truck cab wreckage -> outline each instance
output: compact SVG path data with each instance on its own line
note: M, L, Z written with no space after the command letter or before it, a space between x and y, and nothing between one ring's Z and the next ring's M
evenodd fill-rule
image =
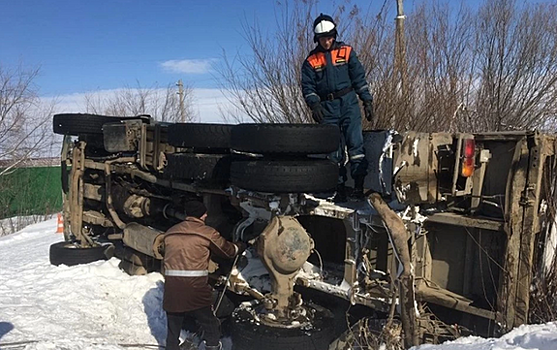
M233 267L222 263L210 274L216 284L241 297L232 315L234 349L348 349L351 341L361 343L363 335L350 328L343 336L334 313L318 301L328 296L368 310L366 317L384 321L379 328L401 325L396 336L405 347L452 338L471 333L489 335L505 332L528 321L532 285L535 278L542 278L554 260L557 231L555 223L555 137L537 132L517 132L466 134L377 131L364 133L368 173L364 187L369 190L364 201L332 203L339 170L323 156L338 147L339 133L335 126L300 124L225 124L158 123L148 116L114 117L86 114L60 114L53 116L54 133L64 135L62 151L62 186L64 194L64 242L50 246L51 263L71 265L115 256L121 259L120 267L132 275L158 271L164 253L163 232L186 217L181 205L188 200L203 200L209 211L208 223L229 240L254 243Z

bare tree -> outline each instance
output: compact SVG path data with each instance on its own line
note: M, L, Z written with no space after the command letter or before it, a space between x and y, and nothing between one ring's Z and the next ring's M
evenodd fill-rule
M481 129L496 130L508 130L528 128L542 128L555 124L557 109L556 89L557 83L557 6L553 4L543 4L525 5L519 8L514 0L488 0L480 10L476 27L476 49L474 53L477 58L478 72L475 79L478 83L474 104L478 121L482 120Z
M142 88L138 81L137 87L126 87L108 92L98 92L89 94L85 96L86 109L88 113L122 116L149 114L155 119L160 121L173 122L181 121L181 113L179 97L175 86L170 84L164 88L160 88L156 85L149 88ZM197 119L193 109L193 90L191 86L183 86L184 109L185 121L193 121Z
M546 128L556 127L557 105L557 4L518 5L515 0L486 0L478 10L472 10L462 2L460 6L447 2L425 1L417 5L404 23L404 38L400 32L396 35L393 9L396 2L385 0L382 7L374 13L364 13L348 1L339 6L333 15L341 25L339 37L353 46L366 70L374 95L376 121L366 127L424 131L477 131ZM232 104L255 122L308 122L310 114L304 103L300 89L300 66L313 45L310 25L317 12L318 2L314 0L282 2L277 8L277 32L272 35L265 34L257 22L245 24L243 30L249 49L231 59L225 52L225 64L218 70L222 77L223 89L228 91ZM402 1L398 0L396 4L400 13ZM399 17L399 30L403 27Z
M418 131L454 131L458 128L466 127L464 123L458 125L458 121L462 116L455 113L466 100L467 88L471 82L469 77L470 63L470 38L473 32L472 23L472 16L469 9L462 7L453 12L448 4L419 5L408 21L408 41L407 45L408 75L407 91L404 100L406 104L406 128Z
M486 131L545 128L555 124L556 109L555 95L557 76L556 22L557 14L555 5L541 4L518 6L514 0L486 0L482 6L475 12L463 5L456 9L453 3L424 2L411 14L406 28L408 72L408 93L396 108L406 115L407 125L392 125L400 130L409 129L420 131ZM391 89L391 100L400 101Z
M346 38L348 44L354 47L362 64L366 71L366 78L370 85L374 97L375 119L371 124L364 120L364 126L368 128L392 128L396 123L397 115L403 116L401 105L402 100L396 101L393 97L396 92L398 84L395 74L394 60L393 53L395 49L395 34L393 25L388 14L395 2L384 0L382 7L375 13L365 13L354 7L350 12L348 18L338 19L349 24L342 33L342 38Z
M230 102L254 122L311 122L311 115L303 99L300 85L301 79L301 66L307 55L314 46L311 24L317 11L317 0L304 1L282 2L277 5L276 30L273 34L269 35L264 32L258 22L244 23L243 34L249 48L249 54L239 53L231 59L225 51L223 59L224 64L216 68L222 79L221 87L230 98ZM334 14L335 19L341 24L338 32L348 34L358 17L359 11L357 7L347 8L345 4L338 7ZM365 42L365 38L360 39Z
M292 11L286 10L281 13L281 18L277 18L278 30L273 36L266 36L257 22L250 24L244 22L243 31L244 37L249 47L249 55L238 53L232 60L225 51L222 66L216 67L222 78L222 89L226 90L232 104L244 113L254 122L304 122L310 120L303 100L299 83L301 79L299 69L305 57L303 51L309 48L310 34L301 24L307 22L311 15L310 9L314 6L315 1L309 1L305 9L297 4ZM284 5L287 9L289 4Z
M39 73L39 69L25 69L21 66L14 69L5 68L0 63L0 159L4 164L0 170L0 176L7 173L24 161L30 158L39 156L51 139L49 130L50 124L49 122L55 106L54 101L46 106L42 104L33 83Z

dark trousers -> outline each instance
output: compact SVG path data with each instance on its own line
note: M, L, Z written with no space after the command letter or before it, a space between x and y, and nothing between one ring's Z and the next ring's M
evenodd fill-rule
M211 305L200 309L182 313L176 313L166 312L167 316L167 331L166 350L179 350L179 340L180 332L185 322L186 324L186 330L193 332L197 331L195 324L197 322L203 332L203 338L208 346L218 346L221 334L220 329L220 323L217 317L214 316Z
M367 174L368 163L365 157L363 136L362 131L362 122L360 109L357 97L355 92L351 92L339 98L331 101L324 101L321 103L326 111L322 124L329 124L338 126L341 133L341 141L337 150L329 155L329 159L333 162L339 165L339 177L338 184L344 184L347 180L347 171L345 165L345 147L348 154L348 158L352 178L363 177Z

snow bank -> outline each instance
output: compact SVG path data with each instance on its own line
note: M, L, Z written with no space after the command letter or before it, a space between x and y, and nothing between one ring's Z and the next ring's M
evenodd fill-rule
M125 349L116 344L142 343L147 344L163 344L166 333L166 320L162 308L162 276L156 272L145 276L129 276L118 269L118 259L71 267L50 265L48 255L50 244L63 240L62 235L55 234L57 219L52 219L29 227L17 233L0 239L0 344L23 341L38 341L27 346L25 350L60 349Z
M523 350L528 349L535 350L553 350L557 349L557 323L548 323L540 325L524 325L519 327L499 338L494 338L486 339L478 337L467 337L435 346L431 345L423 345L411 349L420 350Z
M13 217L0 220L0 237L11 234L22 229L27 226L35 223L50 219L56 214L50 215L41 215L21 216Z

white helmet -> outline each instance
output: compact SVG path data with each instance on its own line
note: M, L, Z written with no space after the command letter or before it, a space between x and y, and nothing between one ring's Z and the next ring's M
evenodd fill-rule
M336 38L337 34L336 25L332 17L328 15L325 15L321 13L315 20L313 24L314 32L314 42L317 42L320 37L331 37L331 36Z

